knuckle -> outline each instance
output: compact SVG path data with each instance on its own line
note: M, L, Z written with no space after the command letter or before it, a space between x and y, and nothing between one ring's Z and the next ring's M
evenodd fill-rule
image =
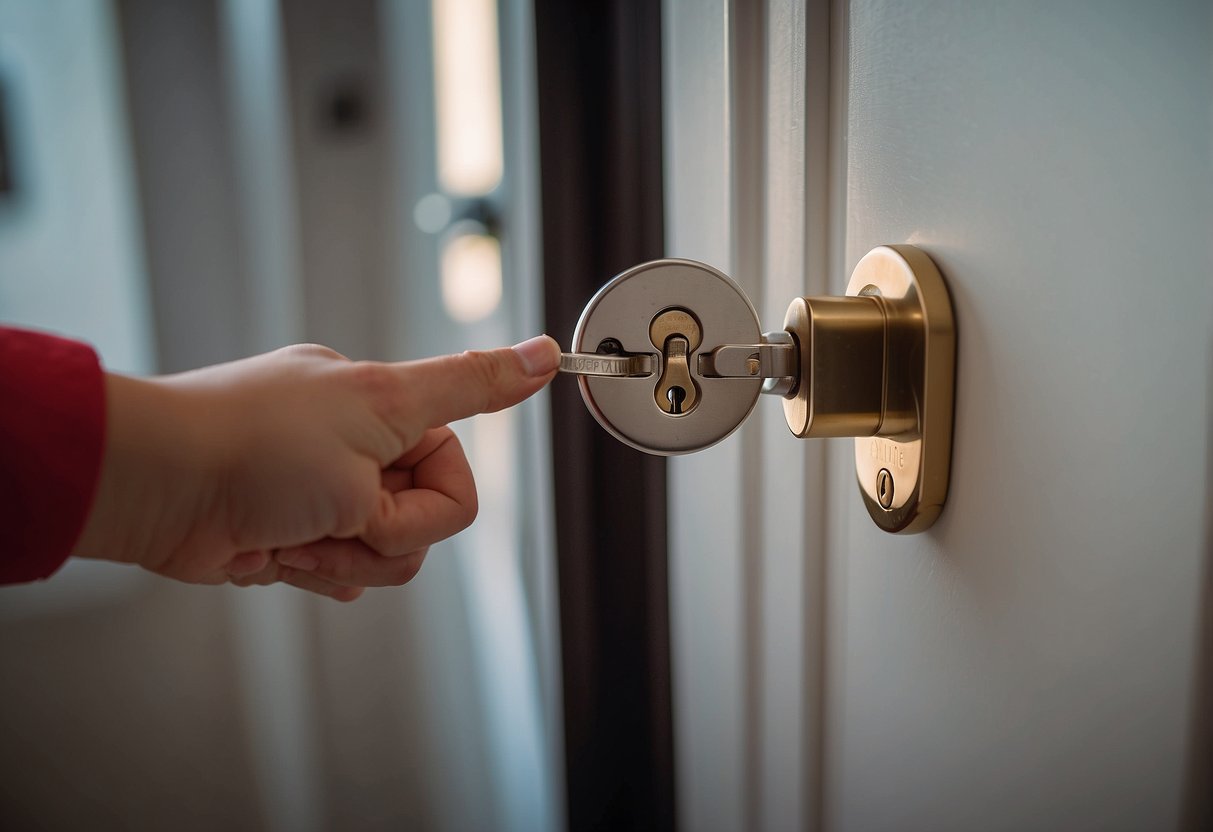
M500 363L492 352L477 350L466 350L461 355L462 360L468 367L474 378L486 385L495 384L501 373Z
M394 375L387 366L379 362L365 361L351 362L346 371L350 381L357 390L377 403L390 402L395 395L398 389Z
M495 352L473 350L462 353L459 358L465 367L471 382L484 397L485 410L493 410L501 408L498 402L500 398L499 391L507 377L507 368Z
M362 361L351 363L346 370L349 383L356 395L366 403L370 411L389 425L405 423L412 409L406 386L400 383L399 378L388 365L380 362Z
M282 355L304 358L316 358L330 360L347 360L344 355L324 345L312 343L305 343L286 346L277 351Z
M443 425L429 430L434 439L435 446L439 446L452 441L462 451L462 446L455 431L448 425Z
M473 489L462 501L458 503L459 509L456 515L456 522L457 526L454 532L462 531L471 526L477 517L479 509L478 498L476 493Z

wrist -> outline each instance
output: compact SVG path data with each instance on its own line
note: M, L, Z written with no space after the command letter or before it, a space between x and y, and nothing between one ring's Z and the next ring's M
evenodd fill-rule
M185 545L197 516L209 499L201 443L193 424L196 414L173 386L156 379L141 379L106 373L106 440L95 501L74 552L76 556L135 563L155 569Z

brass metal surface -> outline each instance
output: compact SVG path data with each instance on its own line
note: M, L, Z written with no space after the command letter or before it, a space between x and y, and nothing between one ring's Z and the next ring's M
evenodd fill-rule
M650 323L649 331L650 340L660 351L671 336L682 335L688 342L688 351L693 351L699 347L702 339L702 332L700 324L693 314L687 310L679 308L671 308L662 311L656 315Z
M685 416L694 410L699 400L699 389L690 372L689 355L700 345L702 338L700 325L691 312L679 308L663 310L650 323L650 338L652 343L662 351L662 374L654 390L654 400L662 411L673 416Z
M884 410L885 313L879 301L870 297L818 297L795 299L790 306L784 324L795 340L800 353L800 375L798 383L784 400L785 417L792 432L800 438L840 437L875 434L880 428Z
M933 261L923 252L911 245L877 247L857 264L848 286L847 295L879 296L888 313L889 327L886 368L888 379L885 423L875 436L855 439L856 476L869 514L880 527L890 532L913 533L927 529L939 516L947 496L950 464L954 393L956 333L951 303L943 279ZM887 469L892 477L892 500L887 510L880 503L879 470Z
M789 306L784 326L795 338L800 354L800 380L783 400L788 427L799 437L855 436L856 474L864 502L877 525L888 532L911 533L926 530L940 514L948 491L955 371L955 327L950 300L943 280L931 258L911 245L876 247L857 263L844 298L798 298Z

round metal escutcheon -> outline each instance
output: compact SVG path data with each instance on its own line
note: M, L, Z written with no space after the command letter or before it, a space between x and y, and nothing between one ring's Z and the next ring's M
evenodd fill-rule
M656 317L671 308L688 311L700 325L702 340L689 356L690 374L699 388L699 401L691 412L670 415L658 406L654 395L662 370L647 378L578 377L578 383L585 403L602 427L625 444L654 455L674 455L701 450L723 440L741 424L755 406L763 381L755 378L711 378L698 374L697 357L724 344L757 344L761 334L757 313L737 284L721 272L705 264L689 260L665 259L642 264L621 273L598 291L585 308L573 335L573 349L580 353L593 353L609 338L620 344L624 353L660 353L651 340L650 326Z

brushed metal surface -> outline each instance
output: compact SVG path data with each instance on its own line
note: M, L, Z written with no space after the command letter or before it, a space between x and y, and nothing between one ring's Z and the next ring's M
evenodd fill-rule
M650 327L655 318L670 307L690 310L701 325L702 340L696 352L709 352L722 344L756 344L761 334L756 312L737 284L721 272L705 264L689 260L665 259L642 264L623 272L600 289L586 306L572 338L575 352L592 352L603 339L612 338L620 343L625 353L653 351ZM600 425L619 440L639 450L660 455L682 454L707 448L731 434L752 410L761 390L761 378L713 378L695 374L701 401L691 413L667 414L656 405L653 379L584 377L578 379L584 401ZM694 352L688 366L696 367Z

